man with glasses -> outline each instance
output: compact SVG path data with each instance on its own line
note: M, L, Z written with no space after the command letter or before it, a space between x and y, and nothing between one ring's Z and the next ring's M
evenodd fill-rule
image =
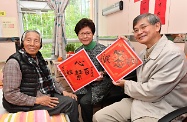
M160 34L161 28L161 22L159 18L153 14L148 13L137 16L133 21L134 37L140 43L146 45L147 48L142 51L139 56L143 61L143 65L140 66L137 70L137 82L130 80L121 80L112 83L115 85L120 86L124 88L125 94L129 95L132 98L125 98L120 101L115 103L100 110L96 112L93 118L93 122L125 122L129 121L138 122L157 122L160 118L174 110L182 107L187 106L187 67L187 61L184 52L177 46L165 36Z

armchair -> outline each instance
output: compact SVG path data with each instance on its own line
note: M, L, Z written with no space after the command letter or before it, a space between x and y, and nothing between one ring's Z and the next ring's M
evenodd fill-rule
M158 122L187 122L187 106L182 108L181 108L174 111L166 115L160 119L159 120ZM186 55L187 58L187 42L185 38L184 43L185 41L184 45L185 43L184 47L184 51Z
M187 106L182 108L181 108L174 111L166 115L160 119L159 120L158 122L187 122Z

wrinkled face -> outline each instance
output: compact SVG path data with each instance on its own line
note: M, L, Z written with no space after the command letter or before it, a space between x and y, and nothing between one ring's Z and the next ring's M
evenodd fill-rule
M151 25L148 21L147 18L142 18L144 19L139 20L137 24L135 25L133 29L134 29L134 36L137 41L148 46L149 48L153 43L154 45L155 40L154 40L156 35L160 34L159 33L160 27L160 23L156 23L155 25Z
M24 41L23 39L23 44L24 46L23 47L28 54L29 54L33 57L35 57L37 53L40 49L41 42L40 37L40 35L38 33L34 32L28 32L25 36Z
M89 27L85 27L81 29L78 34L78 37L80 41L83 45L89 45L90 43L91 41L92 43L93 38L93 34L90 28Z

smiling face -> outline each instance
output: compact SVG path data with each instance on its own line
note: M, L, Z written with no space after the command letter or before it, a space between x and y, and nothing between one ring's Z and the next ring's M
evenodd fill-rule
M23 44L24 46L23 47L27 53L31 55L33 57L35 57L39 50L40 50L41 42L40 35L38 33L31 31L32 32L28 32L25 34L25 38L23 40Z
M88 26L87 26L83 28L79 31L78 36L78 37L80 41L83 45L88 45L92 42L93 38L93 34L91 30Z
M148 18L144 18L140 19L134 27L133 30L134 28L134 36L136 40L142 44L144 44L148 47L146 48L149 48L155 44L161 37L159 32L160 30L160 24L159 22L154 24L150 24L147 19Z

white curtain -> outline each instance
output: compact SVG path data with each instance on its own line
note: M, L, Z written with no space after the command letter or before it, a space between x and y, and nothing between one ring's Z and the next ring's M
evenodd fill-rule
M65 44L66 46L67 42L64 31L64 13L69 1L70 0L47 0L47 2L49 6L53 11L54 9L55 14L54 27L54 31L53 35L54 34L52 50L52 53L51 57L54 58L61 57L65 58L66 53L65 48Z

